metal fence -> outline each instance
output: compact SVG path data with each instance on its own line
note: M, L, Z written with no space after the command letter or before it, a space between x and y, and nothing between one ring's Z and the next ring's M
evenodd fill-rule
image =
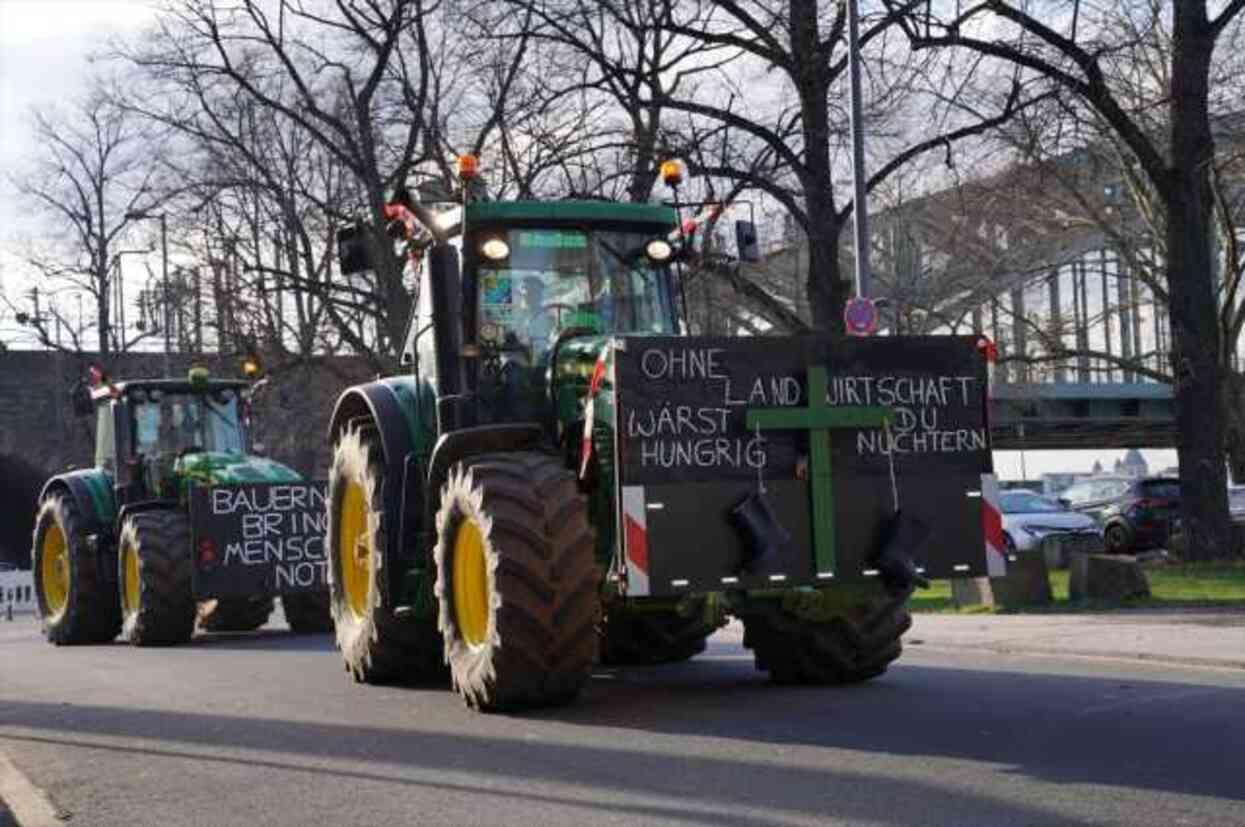
M36 608L33 575L32 571L20 571L0 572L0 619L9 618L17 614L29 614L34 612Z

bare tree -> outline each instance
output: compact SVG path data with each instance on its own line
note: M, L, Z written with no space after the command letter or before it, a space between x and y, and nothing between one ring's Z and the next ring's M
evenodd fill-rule
M886 7L900 17L914 49L957 49L1005 61L1047 81L1091 111L1127 152L1139 180L1154 193L1164 221L1165 282L1172 340L1172 371L1176 393L1180 461L1186 484L1181 511L1190 539L1190 553L1207 559L1231 554L1223 452L1226 430L1223 401L1224 357L1213 263L1214 209L1214 140L1211 129L1212 71L1217 43L1245 8L1245 0L1220 2L1214 15L1207 0L1172 0L1169 18L1166 5L1153 2L1142 8L1141 30L1169 30L1171 47L1159 55L1139 55L1145 42L1112 23L1113 5L1101 8L1074 0L1030 13L1025 3L985 2L942 12L931 5L885 0ZM1138 56L1156 65L1159 84L1148 84L1138 74ZM1149 93L1138 101L1138 90Z
M128 214L155 209L161 197L154 181L159 167L153 149L157 144L145 123L113 105L98 84L66 110L35 111L32 121L39 154L30 173L14 181L29 208L46 219L51 236L28 257L27 264L37 272L44 303L21 309L10 295L5 301L30 325L44 346L66 350L82 350L87 343L86 330L94 331L90 338L101 353L126 349L135 342L112 323L114 274L119 258L118 245L131 225ZM89 312L92 322L74 321L72 311L55 302L56 297L74 293L87 298L85 314Z
M342 164L297 123L247 97L236 97L224 84L209 84L197 73L151 74L135 79L134 89L118 104L165 126L178 137L180 151L168 162L175 177L185 183L176 245L200 262L185 307L177 306L175 316L193 316L193 350L203 347L203 328L214 330L217 349L262 350L278 360L305 360L317 353L332 352L327 329L336 314L343 327L356 331L354 315L359 305L331 275L334 229L350 213L349 199L357 197L357 188ZM386 362L375 335L354 342L354 349L380 369ZM382 329L387 315L376 300L367 305L370 331ZM256 78L251 81L259 86L276 86L281 80ZM280 89L271 88L269 94L280 97ZM212 300L204 303L205 287Z
M161 17L158 30L143 47L126 52L133 64L160 75L194 79L204 87L229 90L293 123L344 168L356 182L366 221L362 222L375 267L370 283L356 288L374 294L375 304L383 309L376 352L387 361L395 359L411 300L403 279L404 257L397 255L385 233L385 203L419 164L428 160L437 140L428 134L429 59L428 21L435 6L420 0L341 0L327 4L296 1L223 3L217 0L178 0ZM342 323L338 332L363 354L370 349L353 325ZM282 83L260 82L278 76Z
M831 332L841 331L841 312L851 286L842 276L840 233L852 217L853 203L835 198L844 164L848 119L839 102L847 71L845 6L840 3L720 2L706 4L706 17L695 25L671 24L674 33L738 51L748 59L740 65L749 70L724 88L706 87L697 98L670 101L668 108L733 127L738 135L749 136L753 148L738 147L742 160L764 148L784 170L784 175L758 174L745 162L692 170L741 181L781 203L807 240L806 291L813 327ZM915 61L892 42L899 16L889 13L870 17L862 30L861 43L876 59L877 69L870 76L866 121L875 139L875 168L866 185L870 191L920 155L990 131L1030 102L1016 85L987 111L963 106L956 90L939 90L923 80L934 75L933 64ZM914 103L923 108L922 128L911 138L896 126L895 115ZM758 78L763 78L765 92L757 93Z

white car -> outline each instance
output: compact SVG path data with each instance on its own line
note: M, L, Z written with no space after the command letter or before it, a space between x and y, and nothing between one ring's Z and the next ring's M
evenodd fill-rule
M1044 496L1034 491L1021 489L1014 489L1001 492L1000 497L1005 544L1008 552L1032 550L1038 548L1042 539L1048 535L1058 533L1097 534L1100 529L1095 520L1089 515L1072 510L1054 498Z
M1230 517L1233 522L1245 522L1245 485L1231 485L1228 492Z

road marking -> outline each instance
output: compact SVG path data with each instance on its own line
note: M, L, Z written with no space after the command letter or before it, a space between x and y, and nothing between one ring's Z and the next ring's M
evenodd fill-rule
M45 792L34 785L4 754L0 752L0 797L12 812L18 823L24 827L62 827L69 815L55 806Z

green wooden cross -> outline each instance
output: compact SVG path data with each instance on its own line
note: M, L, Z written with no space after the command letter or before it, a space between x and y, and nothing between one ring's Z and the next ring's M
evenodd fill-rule
M827 404L827 373L824 367L815 366L808 369L808 408L794 407L753 409L746 412L747 429L809 430L809 469L813 518L813 543L818 572L834 572L836 550L830 429L882 427L889 419L890 409L880 406L832 406Z

